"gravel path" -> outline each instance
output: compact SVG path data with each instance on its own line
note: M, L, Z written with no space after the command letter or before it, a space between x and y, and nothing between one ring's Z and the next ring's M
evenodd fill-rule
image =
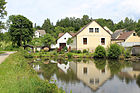
M16 53L14 52L7 52L3 54L0 54L0 64L11 54Z

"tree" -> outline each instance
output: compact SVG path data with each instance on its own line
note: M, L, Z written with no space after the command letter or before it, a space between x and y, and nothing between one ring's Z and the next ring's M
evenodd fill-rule
M73 43L72 37L71 39L70 37L67 41L67 43L69 46L72 42Z
M44 22L42 26L42 29L46 31L46 33L52 34L54 29L54 27L52 23L51 24L50 19L47 18Z
M17 43L18 46L22 46L23 41L24 43L25 44L31 41L33 37L34 33L33 29L33 25L31 21L25 17L21 15L13 15L9 17L10 26L9 31L11 38L12 43L15 44Z
M6 3L5 0L0 0L0 18L1 19L5 18L3 17L7 15L7 11L4 9L6 9L6 5L5 7ZM0 26L0 30L5 28L4 24L0 19Z
M53 35L51 35L47 33L47 34L42 37L42 42L44 46L50 47L52 45L50 44L55 44L55 38L51 36Z

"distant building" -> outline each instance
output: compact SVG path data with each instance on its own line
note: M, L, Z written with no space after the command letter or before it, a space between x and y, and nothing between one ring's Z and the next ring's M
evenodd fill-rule
M45 35L46 34L45 30L37 30L36 29L34 38L38 38Z
M51 45L51 47L52 49L57 48L64 48L65 46L69 48L69 44L68 46L67 41L70 37L71 38L76 34L71 32L67 32L65 33L59 33L59 35L55 45Z
M113 33L115 34L112 34L112 41L111 39L112 43L117 43L125 47L131 47L135 45L140 45L140 38L135 31L126 31L118 30Z

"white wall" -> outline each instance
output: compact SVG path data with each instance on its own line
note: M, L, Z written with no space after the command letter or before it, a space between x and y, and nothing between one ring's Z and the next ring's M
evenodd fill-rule
M35 38L39 38L40 37L40 33L37 31L35 31Z
M59 48L59 44L62 43L66 43L66 45L69 49L69 45L67 45L67 41L69 38L73 38L72 37L69 33L65 33L64 35L57 40L57 44L55 45L51 45L51 48Z

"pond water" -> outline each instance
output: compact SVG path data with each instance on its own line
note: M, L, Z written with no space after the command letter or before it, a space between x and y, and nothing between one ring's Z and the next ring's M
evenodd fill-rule
M72 90L72 93L140 93L140 63L134 63L121 61L123 62L121 62L114 60L92 60L86 59L80 60L66 60L61 59L57 60L46 60L42 61L46 64L41 63L37 64L33 64L34 69L38 72L38 76L42 79L44 80L48 80L52 83L56 83L56 85L66 91L66 93L70 93Z

